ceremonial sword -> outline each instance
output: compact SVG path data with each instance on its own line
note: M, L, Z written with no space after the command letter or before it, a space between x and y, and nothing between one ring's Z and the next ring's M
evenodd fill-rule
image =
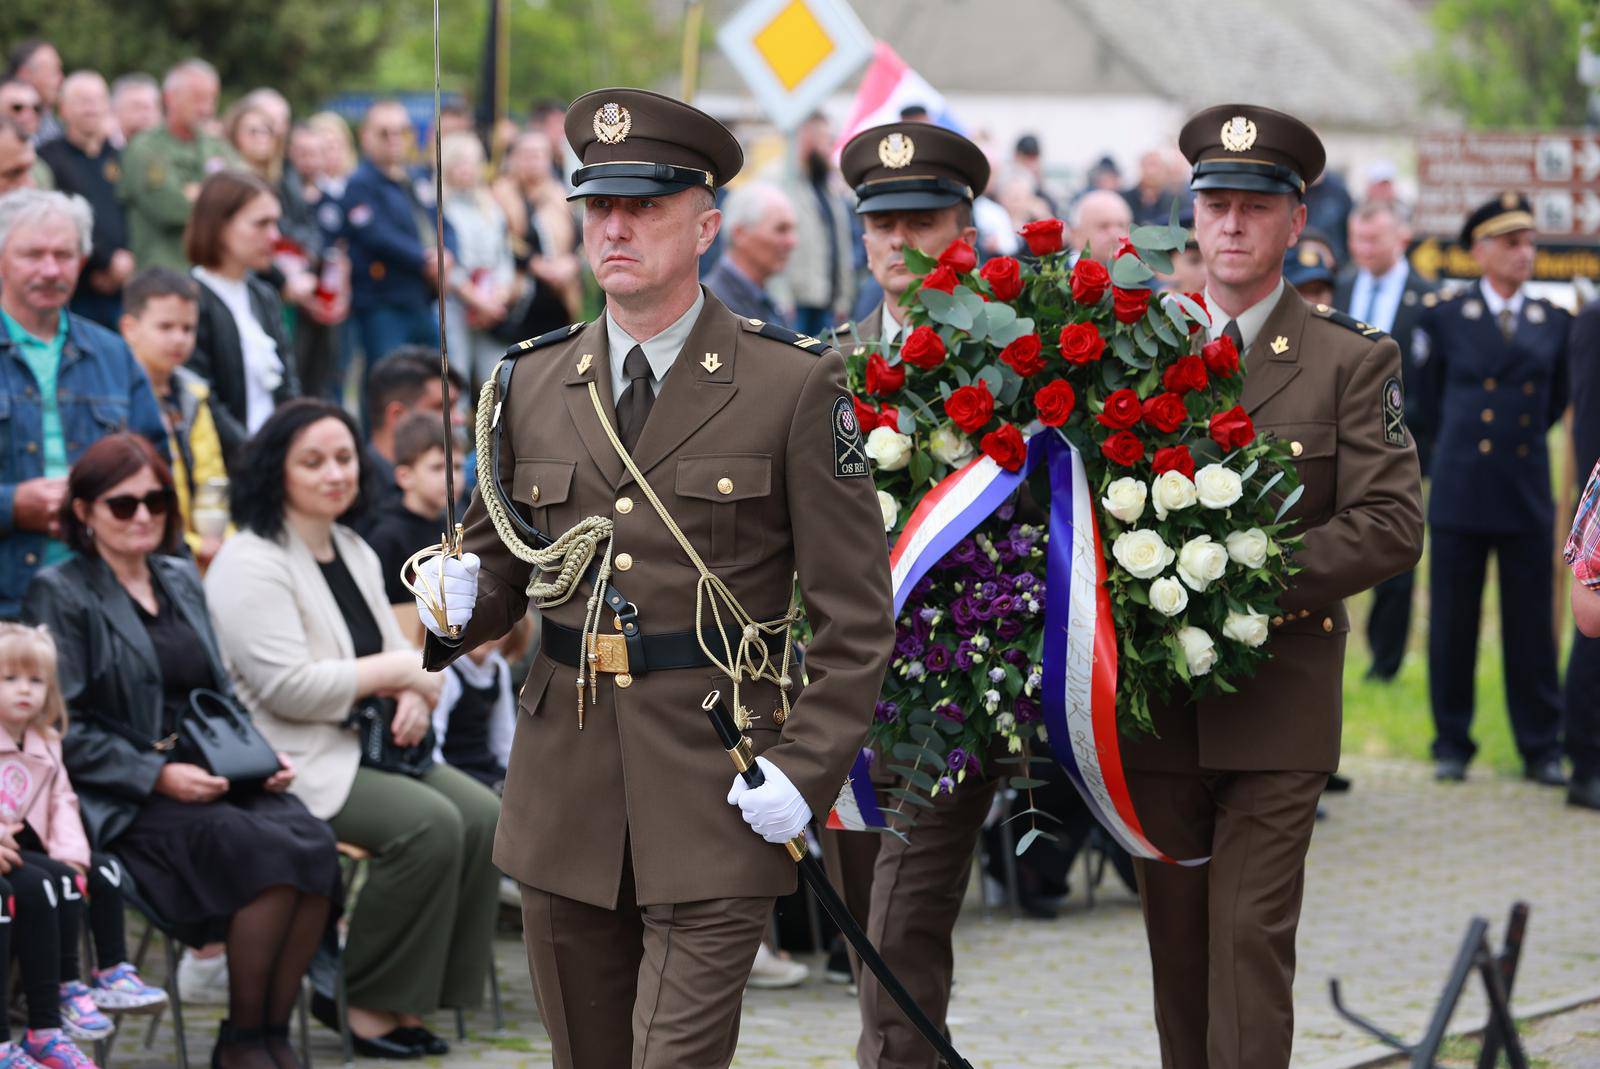
M783 845L797 865L800 875L866 966L875 976L910 1022L935 1050L950 1069L973 1069L956 1050L951 1042L918 1005L891 970L832 886L822 865L811 856L803 833ZM755 760L750 740L743 736L721 699L720 691L710 691L702 704L723 747L727 751L734 766L749 787L758 788L765 783L765 775Z

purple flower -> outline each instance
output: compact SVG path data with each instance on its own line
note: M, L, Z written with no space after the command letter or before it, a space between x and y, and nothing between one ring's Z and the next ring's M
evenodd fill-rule
M895 651L898 656L913 659L920 657L925 647L924 639L913 633L903 633L896 643Z
M1012 641L1020 637L1024 629L1024 623L1014 617L1008 617L999 621L995 626L995 636L1003 641Z
M1015 514L1016 508L1014 503L1008 501L997 510L996 515L1000 521L1004 522L1010 520Z
M926 642L932 631L931 617L936 614L934 610L926 610L915 615L912 622L912 630L916 637Z
M1030 573L1025 573L1016 577L1015 584L1016 589L1020 591L1027 591L1032 590L1037 586L1038 582L1037 577Z
M962 748L956 747L949 752L947 760L947 765L950 771L955 772L959 772L965 767L967 760L967 754Z
M952 620L958 628L973 623L977 618L973 598L969 595L962 595L953 602L950 608Z
M886 723L894 722L898 715L898 705L891 701L878 701L875 706L875 717L878 721Z
M1010 595L1000 595L994 599L991 605L991 609L996 617L1007 615L1012 612L1015 606L1015 599Z
M983 602L975 609L975 614L980 621L992 621L996 615L993 602Z
M991 580L982 583L979 590L979 597L985 600L991 600L998 596L1000 589L999 584Z
M955 781L950 775L944 775L937 781L935 794L943 793L952 795L955 788Z
M956 723L965 723L965 713L955 702L945 702L935 707L933 711L937 715Z
M932 577L926 575L914 585L909 595L911 599L920 602L924 600L932 593L934 584Z
M963 640L958 646L955 655L955 664L957 669L962 672L969 672L975 663L973 659L975 650L970 641Z
M1001 659L1019 669L1027 665L1028 659L1025 651L1017 648L1009 648L1000 653Z
M983 559L974 541L969 538L963 540L954 547L949 555L950 559L962 564L970 564L979 559Z
M1024 697L1018 697L1014 704L1014 714L1018 723L1029 723L1038 721L1040 717L1040 707L1034 700Z
M943 672L948 670L951 664L951 652L947 646L937 643L928 647L924 656L925 667L931 672Z
M971 564L971 571L981 579L991 579L996 573L995 565L986 556L979 555Z

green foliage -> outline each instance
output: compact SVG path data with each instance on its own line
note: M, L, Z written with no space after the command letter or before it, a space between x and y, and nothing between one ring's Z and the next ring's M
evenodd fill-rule
M1423 57L1420 71L1433 99L1463 112L1471 126L1534 128L1582 124L1585 116L1585 93L1575 77L1582 25L1588 21L1593 31L1600 23L1600 0L1545 0L1530 4L1520 0L1439 0L1429 15L1438 39L1433 50Z

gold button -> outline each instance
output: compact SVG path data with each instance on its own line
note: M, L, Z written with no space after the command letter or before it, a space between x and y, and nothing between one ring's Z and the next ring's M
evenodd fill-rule
M1520 458L1527 458L1530 454L1530 447L1526 444L1522 444L1516 447L1516 455Z
M532 502L537 502L540 497L540 491L538 486L534 485L530 489L529 495Z
M1493 448L1492 443L1489 439L1484 439L1479 442L1478 447L1480 454L1487 455L1491 453Z
M717 491L723 495L730 495L734 489L734 484L730 478L724 477L719 479L716 485Z
M30 454L34 454L38 452L38 445L34 442L29 442L26 447L26 452Z
M615 557L614 564L617 571L629 571L633 565L633 559L630 554L624 552L619 554Z
M1325 633L1331 633L1334 628L1334 623L1330 617L1325 617L1322 623L1322 628Z
M1484 379L1483 385L1484 391L1493 392L1497 387L1497 380L1492 377Z
M1310 615L1310 609L1303 609L1298 613L1299 617L1304 618Z
M1482 422L1489 424L1493 422L1495 413L1493 409L1486 408L1481 411L1481 418Z
M1290 445L1290 450L1293 457L1300 457L1304 451L1302 443L1298 441L1293 441Z
M614 676L614 681L617 688L624 689L630 688L633 682L633 677L628 673L621 673Z
M1523 386L1523 393L1527 396L1534 396L1536 389L1534 382L1526 382Z
M34 565L38 562L38 558L36 554L30 552L26 554L24 559L26 564L30 566Z
M774 710L771 717L772 721L775 725L780 726L787 721L788 715L783 709L779 708Z
M1275 627L1280 626L1284 623L1284 619L1281 615L1272 617L1271 623Z
M618 499L615 504L615 510L621 514L627 514L631 512L633 508L633 501L628 497L625 496Z

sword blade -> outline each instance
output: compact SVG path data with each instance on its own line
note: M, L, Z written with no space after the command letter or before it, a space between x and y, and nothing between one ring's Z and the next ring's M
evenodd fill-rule
M444 213L442 179L440 0L432 0L434 73L433 170L435 202L435 250L438 267L438 305L440 352L441 396L443 400L446 507L446 528L443 541L446 551L460 552L459 540L456 534L456 498L453 472L454 461L453 411L455 400L451 389L446 322L446 297L448 281L444 268L445 262Z

